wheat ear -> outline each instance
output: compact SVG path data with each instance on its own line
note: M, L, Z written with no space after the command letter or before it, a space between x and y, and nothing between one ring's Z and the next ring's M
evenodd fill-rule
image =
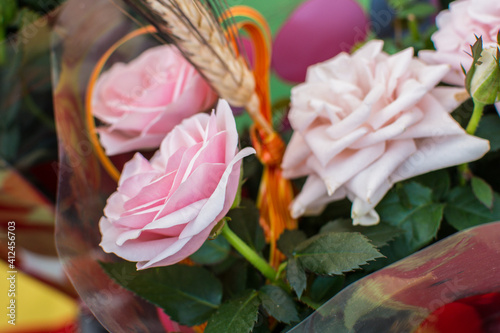
M144 14L157 28L161 34L174 42L189 61L195 65L221 97L225 99L234 106L245 107L253 119L268 135L274 132L269 124L259 112L260 102L255 89L255 79L244 58L236 53L214 15L206 6L198 0L128 0Z

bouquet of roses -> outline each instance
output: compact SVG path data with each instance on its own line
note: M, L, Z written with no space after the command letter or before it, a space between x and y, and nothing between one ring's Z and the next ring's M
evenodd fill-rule
M84 64L88 77L83 84L85 97L81 120L70 115L71 75L71 66L80 55L64 53L55 98L62 155L62 185L60 189L59 248L64 258L85 239L60 240L71 231L70 215L84 221L86 232L100 241L90 246L100 264L92 268L96 279L115 286L109 297L136 297L155 310L141 319L159 317L166 331L227 332L278 332L292 328L351 283L413 253L437 239L500 218L499 188L491 166L497 161L499 119L492 105L500 101L500 6L491 0L457 0L436 16L437 32L431 20L437 5L410 0L389 2L383 11L376 9L376 2L363 6L352 0L335 2L308 0L298 7L273 40L265 18L253 8L239 5L228 8L215 1L169 0L128 0L127 15L143 24L118 38L110 32L100 43L107 46ZM364 284L349 299L336 330L371 332L368 318L392 318L392 311L419 313L410 326L387 325L396 331L437 330L434 322L422 320L433 310L422 302L410 305L395 301L382 314L368 301L353 298L378 293ZM80 290L90 308L102 309L103 297L91 293L80 262L66 267ZM322 12L354 18L340 27L326 28L308 41L308 30L332 20ZM283 103L270 94L279 77L297 83ZM425 277L390 279L394 287L428 280L429 275ZM132 325L114 321L106 327L111 330ZM60 23L67 28L71 19L62 13ZM86 152L70 148L86 141ZM385 28L380 20L381 13L388 14ZM157 45L153 35L167 44ZM106 307L119 306L108 299ZM379 274L366 277L378 282ZM488 232L498 234L498 224ZM108 287L98 282L100 293ZM70 0L65 11L75 6ZM104 3L98 11L108 10Z

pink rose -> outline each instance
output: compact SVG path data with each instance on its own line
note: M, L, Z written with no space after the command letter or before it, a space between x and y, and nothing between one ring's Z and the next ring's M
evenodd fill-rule
M108 155L115 155L120 153L149 148L158 148L165 135L184 119L198 112L208 109L215 101L216 95L203 78L189 62L185 60L175 47L171 45L164 45L149 49L128 64L116 63L98 79L94 93L92 108L95 116L107 125L98 129L100 136L101 143Z
M479 158L489 150L489 142L467 134L449 114L461 102L456 98L463 88L435 87L450 69L447 65L428 66L412 56L414 51L410 48L391 56L382 51L383 41L371 41L351 55L342 53L328 61L309 67L305 84L297 85L292 91L292 104L289 116L290 123L295 131L285 153L282 165L285 177L290 178L309 176L301 191L292 204L291 210L294 217L321 212L327 203L347 197L353 202L352 214L353 224L370 225L379 223L379 217L374 208L395 182L435 170L471 161Z
M117 190L109 198L100 222L102 237L101 247L108 253L112 252L128 261L137 261L137 269L175 264L198 250L209 235L212 229L226 214L234 201L238 187L241 159L255 152L249 147L237 152L238 136L232 112L227 102L221 100L217 108L217 113L210 116L203 113L197 114L183 121L170 132L161 143L160 149L149 162L139 152L124 167Z
M436 18L436 22L438 29L432 36L432 40L437 51L424 50L419 52L419 58L431 64L447 64L451 65L452 69L443 79L444 82L459 86L464 86L465 77L461 68L461 64L468 71L472 63L472 58L466 53L470 53L470 45L473 45L476 40L475 35L482 36L483 42L485 47L497 46L497 35L500 29L500 1L496 0L458 0L450 3L448 10L441 11Z

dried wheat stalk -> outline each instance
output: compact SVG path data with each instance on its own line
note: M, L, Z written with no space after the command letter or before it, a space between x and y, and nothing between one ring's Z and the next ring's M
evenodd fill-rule
M168 36L179 48L188 60L194 64L198 69L210 82L219 95L233 105L246 108L256 123L269 134L273 133L272 128L259 112L260 102L255 90L255 79L244 58L236 54L226 37L213 12L198 0L129 0L127 1L139 9L157 28L164 36Z

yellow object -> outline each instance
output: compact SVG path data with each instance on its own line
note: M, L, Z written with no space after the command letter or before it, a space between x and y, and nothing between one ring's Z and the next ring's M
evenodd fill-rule
M4 261L0 261L0 314L0 332L7 333L21 332L25 333L30 332L47 332L60 330L61 328L76 325L78 313L78 307L76 301L56 290L17 270L17 273L8 273L12 271ZM15 305L14 309L11 304ZM7 309L10 305L11 309ZM12 325L13 321L16 325Z

